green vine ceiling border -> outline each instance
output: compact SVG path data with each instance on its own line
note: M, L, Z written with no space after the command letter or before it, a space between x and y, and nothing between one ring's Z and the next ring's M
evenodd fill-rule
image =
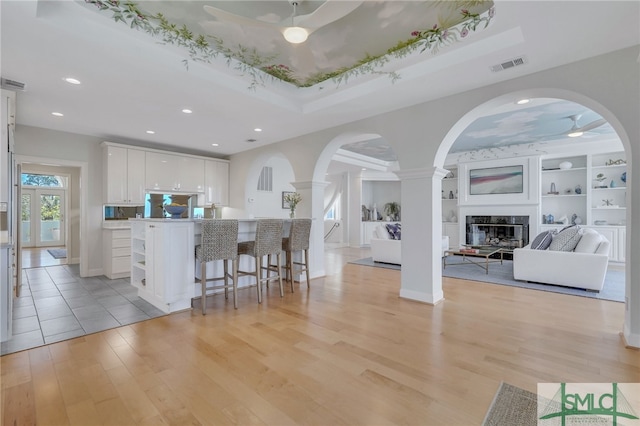
M291 69L285 65L273 63L275 56L261 56L255 49L242 46L232 49L225 47L223 40L215 36L196 35L185 26L180 27L170 21L162 14L151 15L142 12L134 2L114 0L85 0L86 3L94 5L101 11L111 11L114 22L122 22L131 28L143 31L162 40L162 43L174 45L186 49L190 59L183 59L184 64L188 68L189 61L209 63L220 56L225 59L228 66L251 78L250 90L265 84L265 77L284 81L299 87L310 87L330 79L337 85L345 83L351 78L369 74L387 74L394 82L401 77L394 71L380 70L393 59L401 59L418 50L436 53L440 48L460 41L479 28L486 28L495 14L495 7L491 7L483 16L461 9L463 21L458 25L448 28L441 27L436 24L430 29L412 31L411 38L400 42L383 54L376 56L367 55L352 66L325 73L320 73L302 81L295 78Z

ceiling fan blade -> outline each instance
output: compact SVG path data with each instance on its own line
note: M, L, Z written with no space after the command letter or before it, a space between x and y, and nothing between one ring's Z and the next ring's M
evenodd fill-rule
M262 27L276 29L280 29L279 25L250 18L239 15L234 14L208 5L204 5L203 7L205 11L214 17L218 20L224 22L232 22L237 24L241 26L249 26Z
M607 123L606 119L600 118L602 119L595 120L592 122L581 127L576 131L579 131L586 132L601 126Z
M327 0L327 1L310 14L297 16L293 20L295 25L305 28L310 33L343 17L350 13L361 5L364 1L349 1Z

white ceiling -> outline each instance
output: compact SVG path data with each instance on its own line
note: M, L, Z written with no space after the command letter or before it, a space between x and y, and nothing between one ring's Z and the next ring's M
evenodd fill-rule
M210 63L190 63L187 69L182 61L189 56L177 47L163 45L145 33L133 30L79 1L0 1L1 25L1 76L26 83L28 89L17 96L17 124L95 136L101 139L224 157L239 152L404 107L524 75L640 43L639 3L635 1L552 1L495 1L495 18L490 26L436 53L424 52L391 63L386 69L399 72L401 78L395 82L383 75L367 75L336 86L329 82L307 89L268 79L254 90L247 89L253 81L220 59ZM522 55L528 59L525 65L495 73L489 70L491 66ZM564 112L546 118L558 129L570 128L571 123ZM497 126L495 111L488 111L485 126ZM62 80L69 76L82 80L82 85L72 86ZM335 22L352 31L357 29L356 22ZM593 120L588 111L577 111L585 123ZM499 113L509 115L515 104L503 107ZM487 143L476 137L464 145ZM64 117L51 116L52 111L64 112ZM171 7L186 2L162 2ZM182 114L183 107L193 110L193 114ZM538 111L538 123L546 113ZM155 130L155 135L146 134L145 130ZM478 136L483 129L472 129ZM256 127L264 129L259 133L253 132Z

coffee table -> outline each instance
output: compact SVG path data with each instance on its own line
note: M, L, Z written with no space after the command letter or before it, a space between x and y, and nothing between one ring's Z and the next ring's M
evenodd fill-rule
M454 249L444 251L445 256L443 258L443 270L447 266L472 264L483 268L488 275L489 264L497 262L503 263L503 256L504 252L502 248L492 247L490 248L479 248L477 253L469 253ZM462 256L462 262L451 263L447 263L447 258L450 256ZM489 258L493 255L499 255L499 258ZM484 257L484 261L480 260L481 261L476 260Z

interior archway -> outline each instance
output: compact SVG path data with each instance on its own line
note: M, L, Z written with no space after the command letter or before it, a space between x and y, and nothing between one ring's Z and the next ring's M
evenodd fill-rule
M479 105L463 116L451 129L443 140L438 149L433 166L446 168L452 161L451 152L461 135L477 120L498 111L506 105L512 105L516 100L521 99L551 98L573 102L602 117L612 129L615 135L615 144L611 138L584 142L584 145L573 144L573 150L566 150L567 156L571 156L577 153L593 153L594 159L598 153L623 151L626 156L626 169L631 175L632 165L632 158L629 137L615 115L603 105L583 95L569 91L554 89L537 89L504 94ZM613 223L603 223L607 225L614 225L618 227L622 240L617 240L617 248L623 253L630 253L630 242L623 240L631 221L632 213L631 208L632 204L631 199L633 195L632 183L629 178L626 182L626 198L624 210ZM637 288L631 293L632 286L638 286L630 281L630 268L629 255L623 267L625 272L625 300L629 301L637 292ZM528 151L533 155L545 157L560 157L561 149L556 149ZM602 220L597 221L595 214L590 214L587 226L596 227L603 225ZM598 208L592 199L586 208L589 212ZM628 322L631 317L630 312L625 318L625 332L630 329ZM627 303L630 309L637 308L637 303ZM509 154L525 156L525 153L518 153L514 150ZM540 144L533 143L533 148L540 148ZM598 143L602 144L593 151L593 146ZM436 203L441 201L434 198L431 202ZM600 154L600 161L604 161L604 157ZM537 235L532 231L531 238ZM589 180L587 185L593 185ZM611 179L614 184L616 179ZM591 151L585 149L590 147Z

